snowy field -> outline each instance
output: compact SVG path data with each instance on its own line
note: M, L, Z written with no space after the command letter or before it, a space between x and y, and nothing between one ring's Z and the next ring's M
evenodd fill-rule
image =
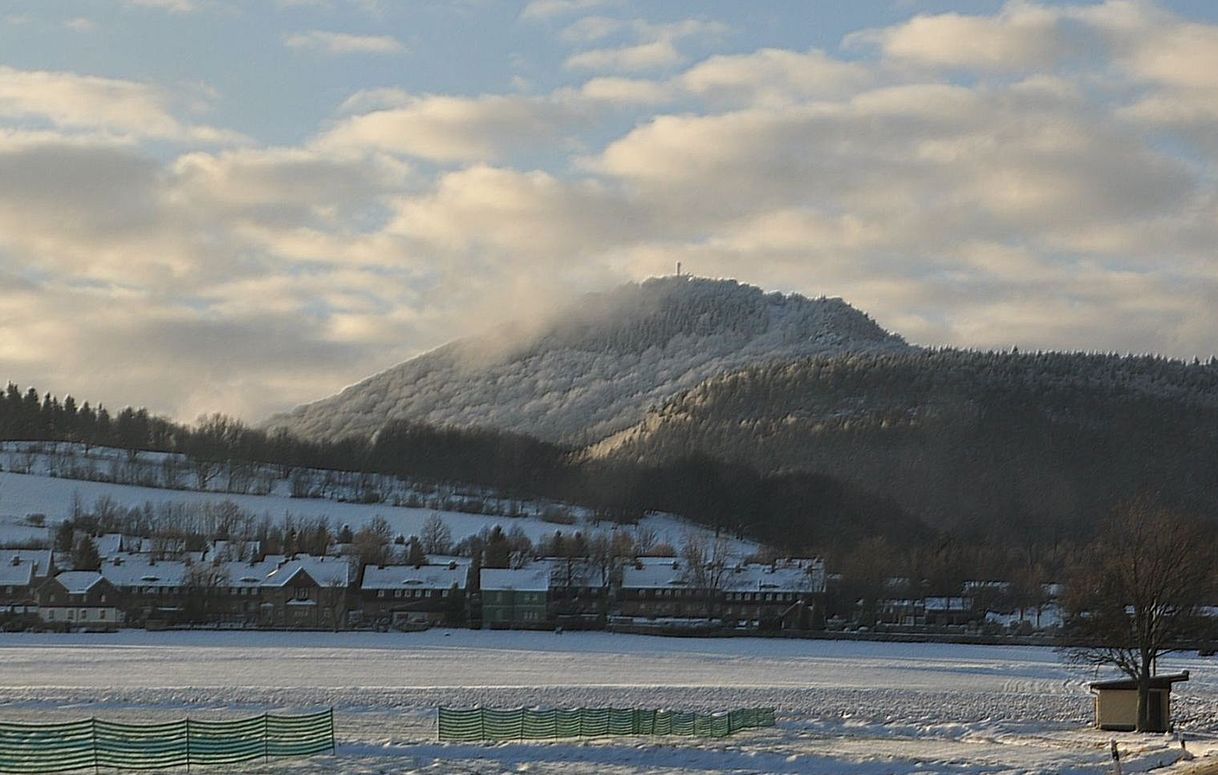
M228 718L270 709L301 710L334 705L338 725L339 755L240 770L273 773L521 772L544 773L593 772L625 775L645 772L878 774L883 773L1109 773L1107 746L1113 735L1090 730L1089 672L1066 667L1052 650L1039 648L746 639L692 640L592 633L569 634L432 630L415 634L313 633L122 633L111 635L0 635L0 720L70 719L84 716L147 721L185 715ZM557 743L447 744L436 743L435 706L562 706L583 705L718 710L747 705L776 705L779 726L713 741L678 738L619 738ZM1183 655L1164 665L1165 669L1189 669L1193 678L1180 690L1175 714L1194 754L1218 749L1218 661ZM1179 744L1164 736L1115 735L1130 757L1124 772L1145 771L1179 758ZM1182 773L1212 758L1159 770Z

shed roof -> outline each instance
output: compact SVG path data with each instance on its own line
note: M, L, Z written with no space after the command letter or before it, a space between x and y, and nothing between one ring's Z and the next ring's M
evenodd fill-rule
M1138 686L1137 680L1130 678L1122 678L1091 682L1088 686L1093 690L1136 690ZM1170 690L1173 683L1186 681L1190 678L1187 670L1177 674L1156 675L1150 678L1149 685L1151 689Z

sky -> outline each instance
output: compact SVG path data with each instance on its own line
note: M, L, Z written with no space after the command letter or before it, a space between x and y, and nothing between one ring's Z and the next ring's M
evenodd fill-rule
M589 292L683 268L786 292L842 297L915 344L971 347L1134 352L1208 358L1218 349L1218 3L1115 0L1097 3L727 0L408 0L0 0L0 378L117 407L135 404L185 421L217 410L252 421L326 394L454 338L552 310Z

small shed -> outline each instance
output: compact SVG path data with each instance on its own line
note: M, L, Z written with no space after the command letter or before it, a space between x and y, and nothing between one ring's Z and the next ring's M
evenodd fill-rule
M1089 686L1095 697L1095 726L1100 729L1114 731L1132 731L1136 729L1137 715L1137 681L1131 678L1091 682ZM1149 732L1167 732L1171 729L1170 696L1172 685L1177 682L1187 681L1189 677L1188 670L1181 673L1155 676L1150 678L1148 702L1149 720Z

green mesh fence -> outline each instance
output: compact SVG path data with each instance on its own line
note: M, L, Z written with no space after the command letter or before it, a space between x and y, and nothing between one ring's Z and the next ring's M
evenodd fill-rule
M579 737L645 735L677 735L707 737L725 737L737 731L775 726L775 708L747 708L712 714L663 710L603 708L549 709L493 709L489 708L455 709L440 707L438 713L439 740L455 742L490 741Z
M335 750L333 710L301 716L265 715L233 721L203 721L188 719L158 724L125 724L94 719L62 724L18 724L0 723L0 773L50 773L86 769L150 770L182 766L231 764L275 757L302 757Z

